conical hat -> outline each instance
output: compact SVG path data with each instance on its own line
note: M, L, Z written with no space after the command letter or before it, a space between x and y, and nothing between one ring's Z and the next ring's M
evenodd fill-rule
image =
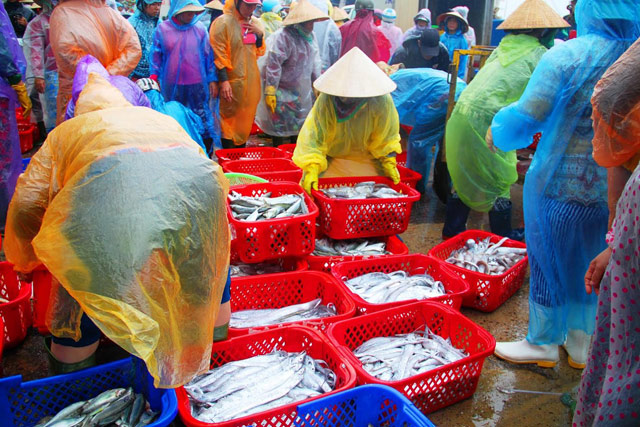
M396 88L396 84L368 57L359 48L354 47L334 64L314 82L314 88L321 92L334 96L356 98L364 98L380 96L393 92Z
M291 8L290 12L283 21L283 25L287 26L310 21L321 21L328 20L329 16L316 7L307 0L299 0L294 7Z
M501 24L496 28L502 30L530 29L545 28L565 28L571 26L543 0L527 0L517 9Z
M342 8L335 6L337 7L333 7L332 15L331 18L336 22L349 20L349 16L346 11L345 12Z
M204 5L205 8L209 9L222 11L224 7L224 5L218 0L213 0Z

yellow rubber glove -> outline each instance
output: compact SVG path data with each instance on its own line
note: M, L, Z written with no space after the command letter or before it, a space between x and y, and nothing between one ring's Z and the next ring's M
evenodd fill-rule
M380 160L381 164L384 174L392 180L394 184L400 183L400 175L397 166L396 157L385 157Z
M18 98L19 103L24 110L23 114L23 118L28 119L30 115L32 108L32 104L26 89L24 82L21 82L11 86L16 93Z
M273 86L267 86L265 89L265 103L273 115L273 113L275 113L277 101L276 94L276 88Z
M320 168L318 164L310 164L304 171L304 176L302 184L303 189L311 196L311 190L318 190L318 184Z

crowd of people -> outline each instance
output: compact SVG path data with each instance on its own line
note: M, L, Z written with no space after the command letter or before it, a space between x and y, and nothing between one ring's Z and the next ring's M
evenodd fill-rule
M638 274L639 125L640 5L628 0L581 0L569 2L570 15L562 19L544 0L527 0L498 27L507 33L472 80L468 74L473 56L460 55L456 103L448 120L446 116L452 56L477 44L467 6L456 7L432 20L430 9L420 9L406 33L395 25L396 11L375 9L374 0L356 0L352 15L324 0L211 0L173 0L162 18L161 0L137 0L135 5L95 0L8 0L0 9L0 225L5 227L4 251L17 270L25 275L44 263L56 279L47 321L53 337L47 348L61 373L91 365L101 331L126 350L144 359L158 386L175 387L207 367L212 341L225 338L229 319L229 239L225 205L228 183L211 157L216 148L244 147L255 122L277 147L286 142L296 143L293 160L303 171L302 188L311 193L321 177L381 175L400 183L396 156L402 152L400 124L413 126L407 145L409 166L424 175L417 188L426 193L434 154L445 164L446 189L438 194L446 204L443 239L463 233L471 210L488 213L491 232L516 240L526 240L530 267L529 326L526 340L497 343L495 354L506 361L552 367L558 363L560 345L568 352L570 366L585 370L573 423L583 425L615 420L624 424L639 415L632 409L639 398L640 350L633 344L640 325ZM524 228L512 227L511 186L518 180L516 151L536 141L537 148L523 185ZM16 114L37 124L44 141L23 175Z

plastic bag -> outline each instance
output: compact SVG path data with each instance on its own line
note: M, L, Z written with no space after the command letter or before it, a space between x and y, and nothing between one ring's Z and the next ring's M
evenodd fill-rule
M79 319L84 311L107 337L132 354L144 360L158 387L171 388L181 385L209 368L214 325L227 275L229 255L229 230L225 207L227 182L218 166L206 157L175 120L147 108L132 107L117 90L98 74L91 74L86 87L78 99L75 117L54 129L21 177L9 210L5 244L6 254L18 271L30 271L42 262L62 284L47 315L47 325L55 336L79 339Z

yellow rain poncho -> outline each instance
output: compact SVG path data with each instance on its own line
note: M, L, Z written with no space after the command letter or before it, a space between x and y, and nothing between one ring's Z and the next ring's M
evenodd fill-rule
M259 48L255 43L243 43L243 24L248 24L236 9L234 0L227 0L224 7L224 14L216 19L213 23L210 30L210 41L215 54L215 64L218 69L226 68L233 95L233 100L229 102L220 97L220 110L222 138L232 140L235 145L243 145L249 137L258 104L262 95L259 70L257 64L257 58L265 53L265 47L264 40ZM252 21L260 22L258 18L251 17Z
M81 315L84 311L107 337L127 351L144 360L158 387L178 387L209 368L214 325L227 275L229 255L229 231L225 208L228 185L218 166L210 160L174 119L145 107L134 107L100 75L92 74L77 102L76 116L55 128L19 179L9 210L4 244L6 255L18 271L29 272L42 262L60 283L52 288L46 324L55 336L79 340Z
M72 92L72 83L77 62L87 55L91 55L98 59L111 75L117 75L128 76L136 67L141 57L141 46L136 32L129 22L121 16L119 12L108 7L103 0L63 0L52 12L50 20L50 37L59 73L59 88L57 102L57 124L61 123L64 119L66 108Z
M349 116L344 119L338 119L336 112L335 97L321 93L310 112L299 134L293 160L302 170L308 170L311 165L317 165L320 172L324 171L323 177L342 176L360 176L383 175L378 162L373 160L385 158L392 153L401 154L398 113L389 94L362 100L362 104Z

